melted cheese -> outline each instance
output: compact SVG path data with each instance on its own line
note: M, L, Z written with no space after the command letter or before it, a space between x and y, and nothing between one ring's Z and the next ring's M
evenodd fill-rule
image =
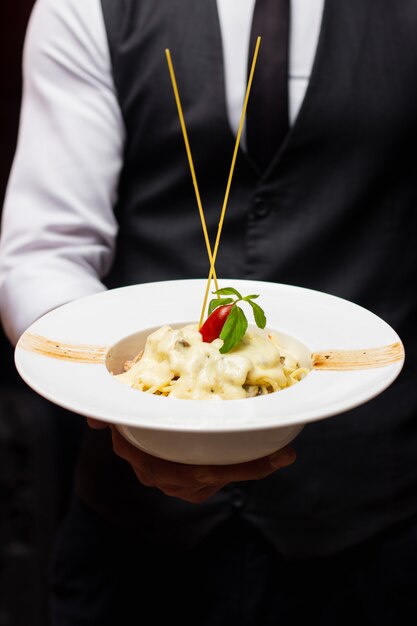
M289 376L298 367L294 359L287 355L292 364L287 363L272 336L248 331L242 341L229 353L223 354L219 351L223 343L221 339L217 339L210 343L204 343L196 325L189 325L179 329L164 326L149 335L141 358L129 368L127 372L114 376L121 382L135 388L152 393L158 393L176 398L205 400L210 399L237 399L277 390L299 381Z

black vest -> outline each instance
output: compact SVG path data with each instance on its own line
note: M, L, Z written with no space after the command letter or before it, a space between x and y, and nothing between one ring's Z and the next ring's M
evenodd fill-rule
M78 492L97 510L121 525L139 527L143 534L157 532L168 541L191 542L236 510L261 529L283 553L298 556L325 554L358 542L417 512L417 415L416 356L411 353L416 346L417 192L414 153L417 142L417 3L413 0L326 0L319 42L310 82L298 117L268 171L261 174L243 151L239 151L216 268L219 276L278 281L322 290L353 300L380 315L398 331L405 344L408 361L398 381L380 397L351 413L307 426L294 443L299 458L294 465L265 480L231 486L207 503L191 506L140 486L127 466L112 455L107 432L89 432L81 462ZM235 140L227 120L220 27L215 0L102 0L117 92L127 132L125 159L115 210L120 227L117 255L107 283L110 287L155 280L208 276L207 255L164 51L171 49L208 228L214 241Z

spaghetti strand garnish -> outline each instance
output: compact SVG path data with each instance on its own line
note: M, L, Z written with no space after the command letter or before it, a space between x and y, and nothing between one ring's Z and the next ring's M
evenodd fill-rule
M173 89L178 111L180 122L191 174L201 221L207 251L211 267L214 267L214 262L206 224L205 217L198 186L192 155L187 132L178 88L172 61L170 50L166 49L165 51L169 70ZM218 289L217 277L215 271L213 271L213 276L216 287Z
M201 328L203 323L211 282L215 274L215 265L227 206L235 165L242 132L251 88L261 40L258 36L252 62L245 96L237 135L226 189L215 244L210 266L210 270L207 282L200 320L199 328Z

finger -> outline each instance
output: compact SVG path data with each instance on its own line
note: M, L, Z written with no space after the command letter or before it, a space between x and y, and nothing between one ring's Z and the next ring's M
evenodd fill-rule
M204 466L197 466L179 463L152 456L130 444L116 429L112 426L113 447L115 452L131 465L139 481L146 486L158 488L166 494L191 501L203 501L221 489L225 484L220 472L217 481L213 477L208 485L199 479L199 474L204 470ZM207 488L207 493L203 492Z
M102 429L108 428L108 424L105 423L95 419L87 417L87 422L90 428L99 430Z
M160 490L164 493L169 496L179 498L186 501L194 504L198 504L204 502L216 494L224 485L220 485L216 487L201 487L196 490L188 490L183 488L175 487L169 487Z
M215 485L221 482L225 484L243 481L258 480L266 477L273 473L279 469L286 467L294 462L296 458L295 450L288 446L273 454L263 458L248 462L222 466L203 466L196 477L200 482L206 485Z
M183 480L178 476L178 468L182 466L177 463L158 458L151 455L131 444L123 437L115 427L111 427L112 432L113 448L116 454L126 460L133 468L139 480L146 486L169 487L174 487L183 484Z
M207 466L196 466L175 463L158 466L158 475L160 480L164 480L168 486L173 486L174 480L176 485L186 485L190 488L194 485L201 487L212 487L217 491L228 483L261 479L295 462L296 454L294 449L288 446L273 454L253 461L238 464ZM150 457L148 469L153 471L153 457Z
M132 467L139 481L146 486L153 487L157 487L166 494L181 497L195 492L205 487L195 476L196 470L201 469L199 466L186 465L152 456L129 443L116 429L112 427L113 446L115 453L127 461ZM210 484L210 490L214 491L216 487L216 485Z

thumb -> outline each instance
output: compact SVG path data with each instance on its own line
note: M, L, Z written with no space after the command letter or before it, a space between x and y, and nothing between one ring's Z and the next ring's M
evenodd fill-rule
M87 422L90 428L97 430L108 428L108 424L105 423L95 419L87 417Z

